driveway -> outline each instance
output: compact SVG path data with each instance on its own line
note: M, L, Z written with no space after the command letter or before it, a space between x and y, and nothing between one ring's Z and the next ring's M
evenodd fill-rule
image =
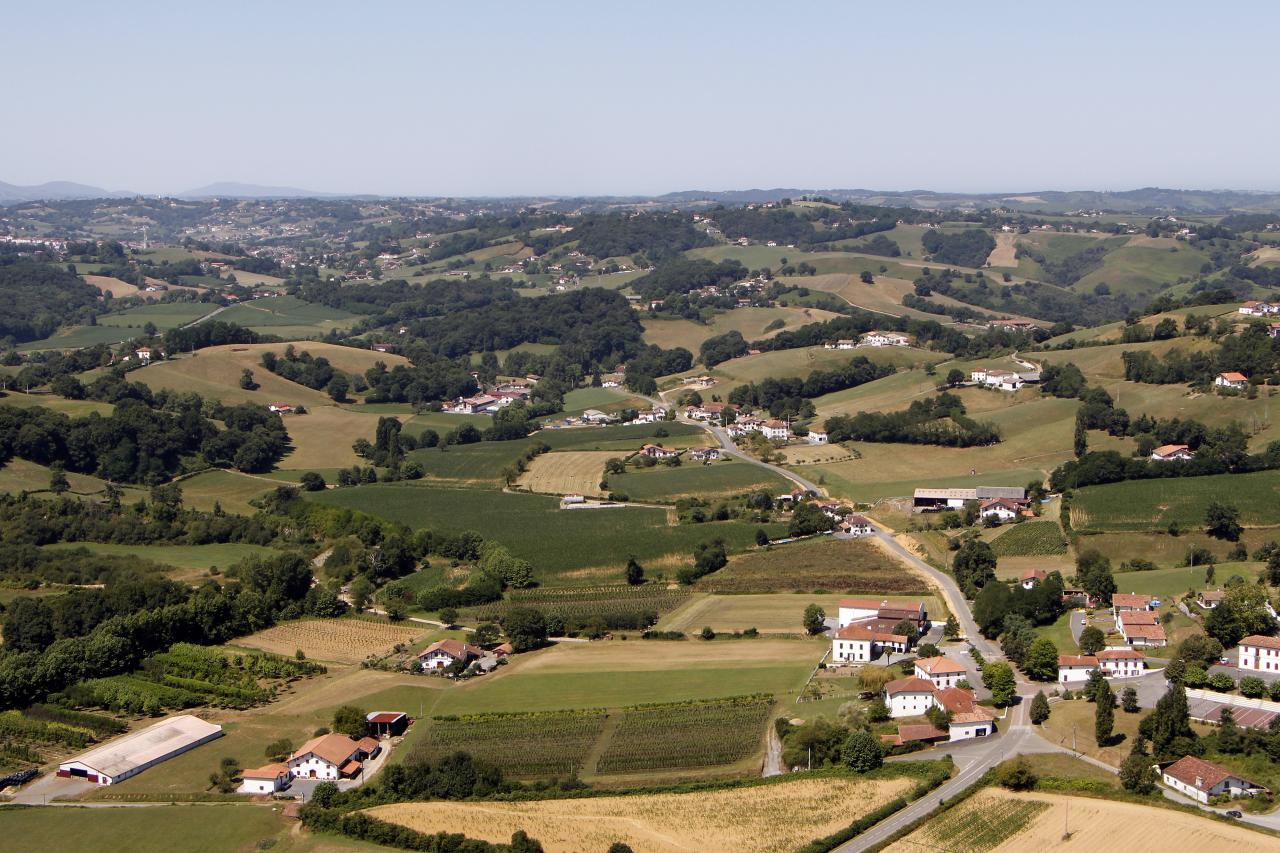
M48 773L23 786L9 802L22 805L46 805L60 797L71 798L101 787L84 779L59 777L52 773Z

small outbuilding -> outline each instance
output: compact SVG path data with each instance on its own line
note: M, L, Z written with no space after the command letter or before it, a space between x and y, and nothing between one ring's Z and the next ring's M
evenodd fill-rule
M273 763L260 768L243 771L241 775L242 782L238 789L239 793L259 795L270 795L280 791L288 786L291 775L289 769L285 764Z
M368 713L365 718L369 729L376 737L389 737L403 735L408 726L409 718L407 714L400 712L390 712L378 711Z

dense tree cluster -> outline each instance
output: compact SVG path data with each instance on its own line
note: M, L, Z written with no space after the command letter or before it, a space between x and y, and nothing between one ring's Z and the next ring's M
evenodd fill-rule
M988 582L983 585L974 602L974 617L984 635L992 638L1004 633L1011 633L1006 620L1011 616L1016 616L1024 620L1029 625L1044 625L1053 623L1061 614L1065 606L1062 601L1064 583L1060 573L1054 571L1044 580L1028 590L1020 584L1011 585L1001 582ZM1022 663L1021 658L1014 658L1017 662ZM1056 654L1054 666L1056 676Z
M345 606L323 587L312 588L309 564L297 555L282 555L264 560L249 559L238 565L235 580L221 585L210 579L196 589L153 579L120 591L102 591L99 615L110 614L100 621L89 618L60 627L85 633L56 636L52 607L15 600L6 618L4 651L0 653L0 702L5 707L21 707L84 680L117 674L134 669L146 657L182 641L200 645L216 644L269 626L279 619L296 618L308 613L323 616L339 615ZM137 605L119 613L110 608Z
M968 229L959 233L943 232L931 229L922 234L922 246L932 259L944 264L975 268L983 266L991 252L996 248L996 242L990 234L981 229Z
M1188 383L1207 386L1219 372L1241 372L1255 382L1280 380L1280 339L1270 338L1265 324L1251 323L1241 334L1224 336L1214 350L1187 352L1177 348L1167 351L1161 358L1149 351L1127 351L1122 354L1126 380L1155 384L1169 384Z
M288 345L281 357L273 351L264 352L260 361L267 370L288 380L316 390L326 389L338 373L326 357L315 357L305 350L299 354L292 345Z
M0 314L0 339L8 339L13 342L25 342L48 337L63 323L91 321L92 316L102 303L100 292L76 275L56 266L39 263L0 253L0 290L6 299L4 309Z
M687 215L664 213L653 213L640 216L624 214L598 214L585 217L574 225L573 237L577 240L579 250L598 259L644 254L653 262L699 246L712 245L713 241L702 232L695 229Z
M893 366L875 364L864 356L854 356L846 366L823 370L815 370L806 377L768 378L760 382L741 385L731 390L728 396L729 402L746 407L766 409L775 417L811 415L812 404L805 405L807 400L837 391L855 387L895 373Z
M913 401L906 410L888 413L876 412L860 412L853 416L837 415L826 420L825 427L832 442L851 440L924 444L957 447L986 446L1000 441L1000 430L993 424L975 421L965 415L965 408L962 401L954 395L945 392L932 398Z
M93 414L76 418L39 407L28 408L0 407L0 461L15 456L43 465L61 465L65 470L94 475L113 482L160 483L184 469L184 457L199 455L208 463L253 472L268 471L285 451L289 439L278 416L259 406L248 404L232 407L214 405L210 411L213 419L222 420L227 428L220 430L204 412L204 402L196 394L168 397L163 408L152 408L138 399L120 400L110 415Z
M692 290L712 286L723 286L746 279L748 275L748 269L736 260L726 260L718 263L702 259L691 259L680 257L661 264L649 272L631 282L632 290L648 300L662 299L677 294L685 294Z

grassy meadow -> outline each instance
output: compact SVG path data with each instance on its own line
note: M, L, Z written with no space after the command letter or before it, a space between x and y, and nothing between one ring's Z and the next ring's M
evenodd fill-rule
M660 465L647 469L629 469L626 474L609 476L608 480L610 491L626 493L632 500L650 502L671 502L683 497L698 497L709 499L728 497L759 490L765 490L775 494L788 491L792 486L790 481L762 467L742 461L723 461L707 464L687 460L680 467L672 468Z
M647 568L671 571L690 562L695 545L723 537L729 550L753 548L756 525L734 521L681 525L669 525L665 509L628 507L594 510L560 510L558 498L539 495L441 487L419 481L370 485L306 494L309 500L365 512L419 528L455 533L470 530L506 544L516 555L531 561L542 582L593 583L620 578L628 556L634 554ZM779 535L781 525L772 525L772 535Z

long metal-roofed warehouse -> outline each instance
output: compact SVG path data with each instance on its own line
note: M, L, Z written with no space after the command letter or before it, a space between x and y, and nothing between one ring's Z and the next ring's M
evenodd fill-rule
M913 497L913 509L918 512L951 508L962 508L966 501L979 501L993 499L1009 499L1021 502L1026 499L1026 489L1021 487L980 486L973 488L916 488Z
M108 785L122 781L166 760L222 736L222 727L189 715L183 715L168 719L115 739L60 764L56 776L82 778L100 785Z

